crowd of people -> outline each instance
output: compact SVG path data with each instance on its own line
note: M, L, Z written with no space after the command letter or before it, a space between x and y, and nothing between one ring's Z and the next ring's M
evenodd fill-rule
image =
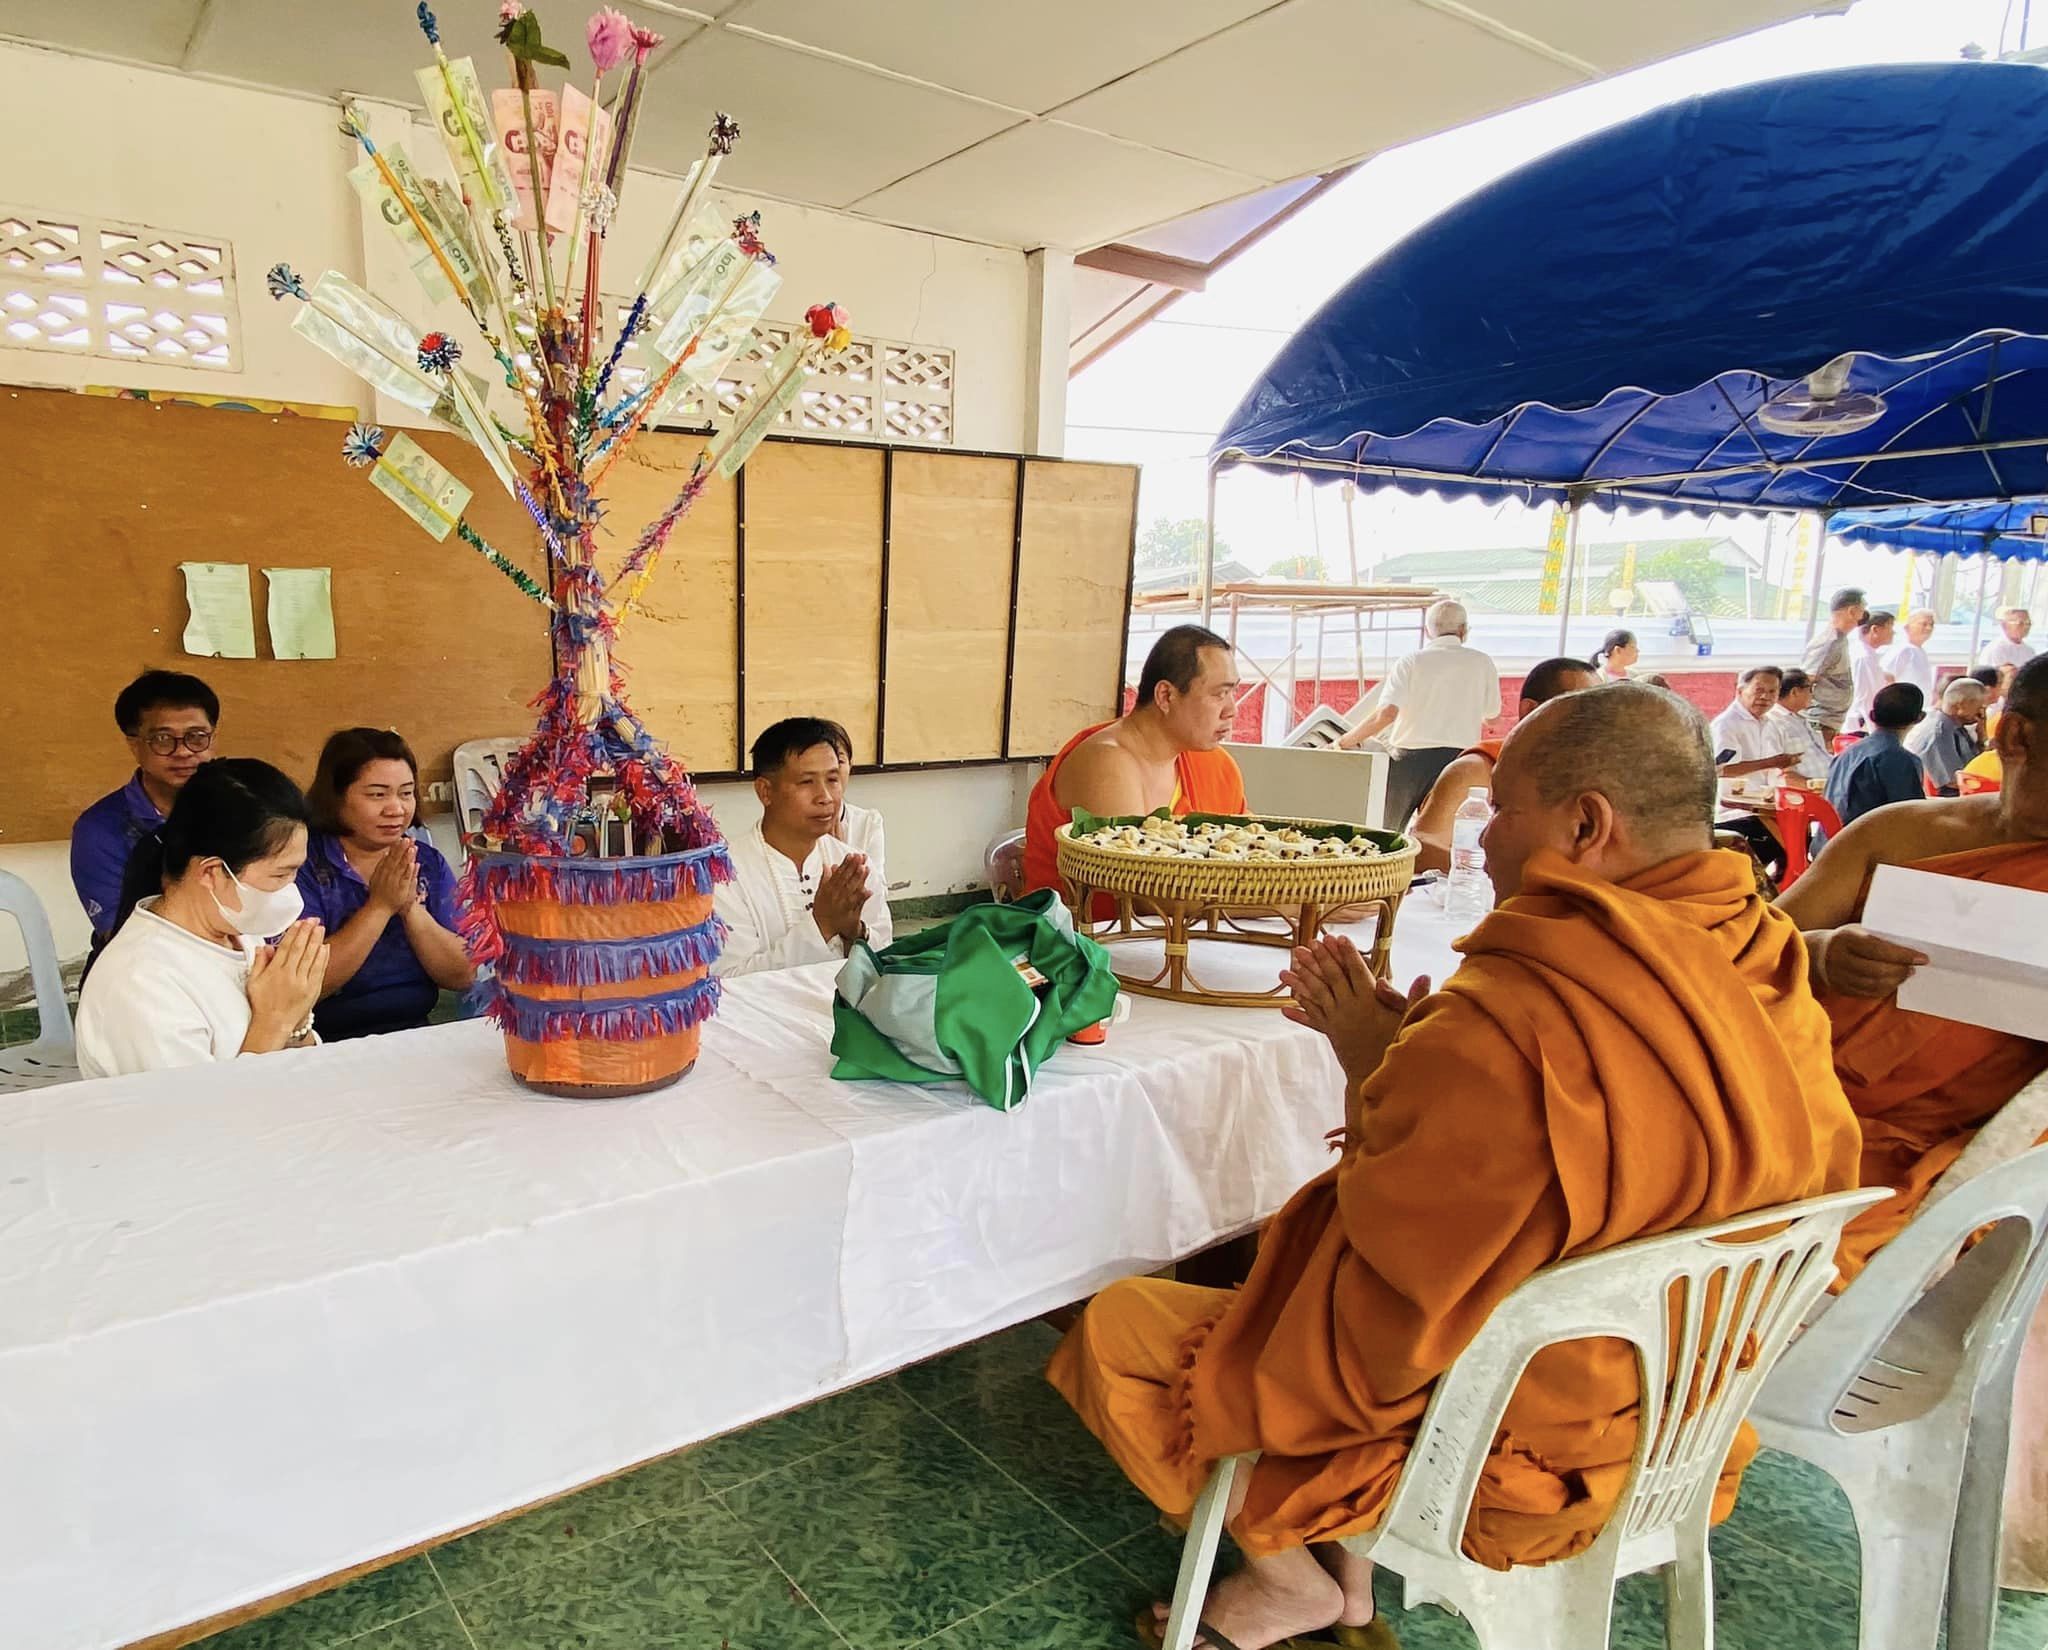
M1668 687L1629 675L1634 638L1612 637L1597 660L1546 659L1524 678L1516 728L1501 740L1466 731L1499 685L1466 648L1466 614L1448 602L1430 613L1432 640L1362 725L1392 733L1422 849L1441 848L1442 796L1486 789L1493 808L1480 845L1500 904L1460 941L1461 967L1438 988L1376 979L1348 939L1326 937L1290 957L1288 1016L1327 1037L1346 1086L1337 1160L1275 1215L1240 1288L1136 1277L1103 1290L1077 1318L1048 1375L1137 1486L1170 1516L1184 1517L1220 1459L1256 1454L1228 1509L1247 1566L1215 1587L1202 1609L1205 1645L1257 1650L1337 1624L1363 1633L1373 1614L1370 1567L1336 1543L1381 1518L1432 1385L1515 1286L1556 1260L1861 1184L1892 1193L1849 1226L1838 1262L1851 1277L1907 1223L1980 1126L2048 1065L2048 1042L1900 1010L1896 990L1926 958L1865 928L1862 901L1882 864L2048 892L2048 661L2031 658L2024 616L2007 615L1980 671L1942 687L1938 721L1924 728L1921 614L1886 655L1891 620L1845 590L1802 666L1751 668L1713 723ZM79 820L73 871L98 933L77 1022L82 1066L92 1075L195 1063L421 1023L440 991L469 984L448 863L417 831L418 765L397 733L354 727L328 739L306 792L268 763L213 756L220 704L197 678L151 671L116 702L137 772ZM845 802L852 744L837 723L806 717L768 728L751 750L760 821L731 836L737 879L719 894L730 973L826 960L890 938L880 819ZM1547 1348L1525 1371L1476 1490L1464 1550L1495 1567L1562 1557L1591 1543L1620 1493L1635 1445L1636 1358L1624 1344L1595 1338ZM1075 813L1244 812L1243 782L1224 744L1239 686L1230 645L1197 626L1161 636L1126 715L1076 734L1048 767L1029 800L1026 883L1058 887L1052 833ZM1714 842L1732 788L1760 774L1839 795L1847 822L1788 893L1769 903L1747 858ZM1714 1515L1725 1517L1756 1442L1746 1430L1724 1464ZM1994 788L1946 794L1986 754L2000 765Z
M425 1026L445 992L466 992L476 975L457 925L457 875L419 820L419 763L398 732L360 727L339 730L326 741L306 789L269 762L216 755L219 696L197 676L153 669L121 691L114 718L136 766L129 780L80 814L70 842L73 884L94 931L75 1030L81 1070L90 1077L157 1070ZM845 956L854 943L886 945L891 937L881 815L846 801L853 745L841 725L801 717L767 728L751 749L760 820L730 835L735 878L718 890L717 909L730 934L717 971L732 975Z
M1816 677L1854 682L1825 638L1805 668L1751 672L1737 692L1746 732L1732 755L1700 711L1660 685L1617 677L1634 660L1616 646L1594 661L1546 660L1525 678L1519 723L1506 739L1430 756L1441 785L1490 785L1492 814L1481 844L1501 904L1460 941L1461 966L1440 988L1377 979L1342 936L1292 954L1289 1016L1328 1037L1346 1088L1337 1161L1273 1217L1238 1288L1149 1277L1114 1283L1089 1302L1052 1357L1048 1376L1134 1484L1171 1518L1186 1519L1219 1461L1252 1456L1228 1502L1229 1527L1248 1562L1202 1600L1198 1646L1258 1650L1342 1627L1341 1643L1373 1644L1372 1566L1339 1544L1383 1516L1432 1388L1502 1299L1542 1267L1640 1238L1862 1185L1892 1192L1849 1225L1837 1260L1851 1278L1905 1226L1978 1129L2048 1065L2048 1042L1900 1010L1896 990L1926 958L1861 924L1874 868L1891 864L1987 883L2048 892L2048 762L2033 747L2048 736L2048 660L2018 660L2025 622L2007 616L1988 750L2002 763L2002 788L1958 797L1925 793L1858 814L1787 893L1768 902L1747 856L1714 846L1725 785L1773 769L1833 778L1831 742L1856 697L1817 707ZM1462 1532L1465 1553L1495 1568L1568 1556L1594 1541L1623 1488L1636 1442L1637 1364L1625 1343L1590 1338L1546 1348L1521 1375ZM1050 830L1077 808L1172 806L1239 792L1217 708L1236 685L1229 645L1186 626L1160 639L1145 692L1124 718L1078 735L1032 797L1033 862L1046 878ZM1866 672L1864 780L1888 782L1893 739L1925 690L1893 666ZM1746 1427L1723 1465L1712 1516L1726 1518L1757 1441ZM1977 724L1979 692L1943 691L1950 759ZM1858 598L1838 601L1834 638L1875 632ZM1161 1601L1138 1625L1159 1643L1168 1611Z

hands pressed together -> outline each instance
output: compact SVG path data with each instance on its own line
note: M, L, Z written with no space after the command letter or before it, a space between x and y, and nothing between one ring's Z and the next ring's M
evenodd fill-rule
M1379 1066L1411 1008L1430 993L1431 983L1426 976L1415 980L1405 995L1389 982L1375 976L1353 942L1343 935L1323 935L1308 946L1296 948L1280 977L1293 998L1282 1010L1285 1017L1327 1036L1345 1074L1348 1088L1353 1089Z
M866 858L858 854L850 854L822 877L812 903L812 914L823 937L850 945L859 938L862 927L862 913L869 894Z
M328 952L324 927L317 921L305 920L294 923L273 945L265 946L253 955L246 987L251 1009L250 1050L287 1047L312 1014L326 975Z

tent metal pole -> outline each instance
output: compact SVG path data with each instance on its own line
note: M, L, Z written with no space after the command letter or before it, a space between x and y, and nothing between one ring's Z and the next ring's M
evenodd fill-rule
M1217 463L1212 460L1206 468L1206 495L1204 549L1200 581L1200 624L1207 629L1212 625L1216 535L1216 502L1218 471Z
M1342 485L1345 518L1348 576L1353 588L1359 584L1354 509L1357 490L1355 483L1347 479ZM1354 605L1353 614L1354 646L1354 670L1359 698L1363 698L1365 691L1365 675L1363 642L1364 626L1362 611Z
M1560 604L1557 652L1561 657L1565 652L1578 550L1580 503L1574 499L1568 511L1569 527L1564 583Z
M1987 552L1980 552L1981 566L1979 588L1975 605L1969 654L1970 659L1973 665L1978 658L1985 602L1993 557Z
M1819 599L1823 584L1823 575L1827 537L1824 520L1819 519L1817 512L1808 512L1816 517L1816 543L1808 609L1802 646L1810 643L1816 626Z

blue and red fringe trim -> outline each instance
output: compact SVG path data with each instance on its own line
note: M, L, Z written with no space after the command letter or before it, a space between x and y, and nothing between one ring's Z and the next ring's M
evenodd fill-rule
M461 880L459 930L474 961L481 966L496 965L507 953L507 942L495 919L499 900L540 901L569 905L619 905L670 901L688 894L704 895L734 876L729 851L721 839L706 846L675 854L613 859L554 857L498 853L474 855ZM714 960L724 937L720 928L711 956L702 961Z
M722 984L716 977L707 977L678 992L639 998L594 999L574 1004L525 998L494 978L482 988L482 1012L503 1030L527 1042L542 1043L569 1040L627 1041L676 1033L704 1023L716 1012Z
M659 935L599 941L539 939L521 935L505 936L503 955L496 968L500 978L512 984L579 985L615 984L710 966L723 950L727 926L715 916L696 926Z
M668 901L689 893L708 895L716 884L730 882L733 872L728 848L721 842L679 854L608 859L479 854L474 861L477 889L489 899L589 905L611 905Z

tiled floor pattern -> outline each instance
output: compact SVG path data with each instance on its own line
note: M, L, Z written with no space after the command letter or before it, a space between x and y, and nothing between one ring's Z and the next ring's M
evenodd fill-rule
M210 1650L778 1650L1132 1650L1135 1610L1170 1589L1179 1549L1039 1376L1053 1333L1034 1323L948 1358L614 1480L207 1641ZM1856 1643L1856 1548L1846 1505L1827 1479L1787 1457L1766 1455L1750 1473L1737 1514L1715 1537L1718 1642L1723 1650L1852 1650ZM1660 1650L1661 1591L1652 1577L1624 1584L1615 1621L1615 1650ZM1381 1602L1408 1650L1469 1650L1475 1640L1462 1621L1431 1608L1404 1614L1385 1585ZM2048 1598L2006 1595L1998 1650L2048 1647Z

